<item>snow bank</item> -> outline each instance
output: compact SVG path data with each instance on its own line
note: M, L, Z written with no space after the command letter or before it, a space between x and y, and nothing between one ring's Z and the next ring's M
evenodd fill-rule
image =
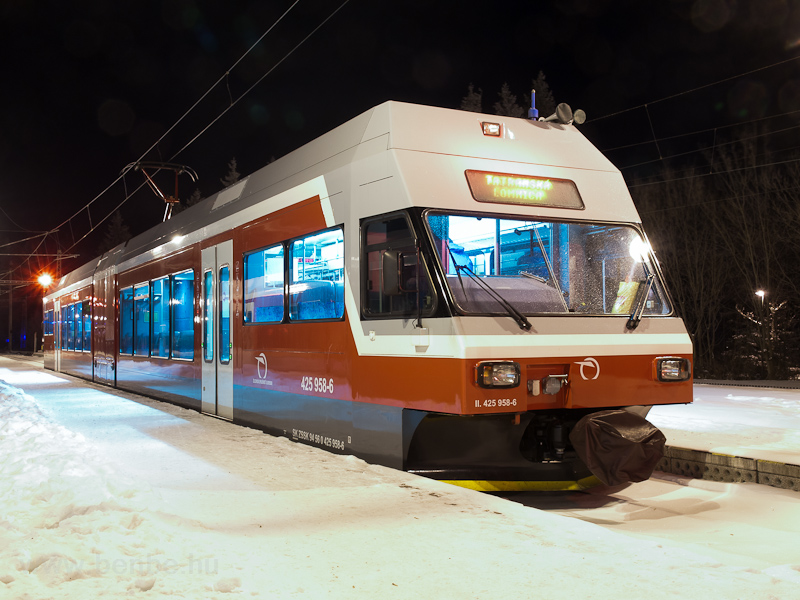
M800 465L800 389L781 389L737 388L695 384L694 401L691 405L665 405L653 407L648 416L649 420L666 434L669 444L673 446L776 462Z
M125 478L82 435L74 433L54 422L45 414L33 398L11 387L0 384L0 549L0 581L19 597L49 597L57 590L59 597L81 598L124 595L131 590L150 591L161 578L183 574L206 576L200 585L185 586L186 578L166 595L177 591L180 597L199 597L209 590L233 591L239 584L236 579L215 577L215 563L208 552L193 552L178 527L166 525L152 508L161 506L161 500L147 486Z
M528 598L789 598L796 593L796 568L788 565L769 571L731 566L683 548L618 534L593 524L554 515L503 500L278 439L176 407L163 406L161 427L144 426L136 407L152 408L120 398L107 397L102 425L81 429L91 440L61 425L31 397L0 383L0 593L1 597L76 599L133 596L145 598L229 598L233 596L275 598L495 598L505 596ZM109 416L119 412L113 434L119 446L151 469L126 469L132 457L112 456L111 445L95 442L107 434ZM53 394L48 406L64 411L76 397ZM181 455L181 462L166 462L170 453ZM159 440L144 444L144 430ZM163 471L171 472L173 481L165 485ZM224 472L224 478L201 482ZM121 423L138 422L139 430Z

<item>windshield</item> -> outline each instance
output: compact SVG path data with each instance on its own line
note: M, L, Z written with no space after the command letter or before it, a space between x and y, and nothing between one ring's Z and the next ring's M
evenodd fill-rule
M484 217L428 212L426 220L453 298L460 309L467 313L507 313L503 300L525 315L544 313L598 315L629 315L638 310L644 315L668 315L671 310L646 244L637 230L630 226L605 224L567 223ZM496 293L487 292L485 283ZM647 280L650 275L655 276L652 282Z

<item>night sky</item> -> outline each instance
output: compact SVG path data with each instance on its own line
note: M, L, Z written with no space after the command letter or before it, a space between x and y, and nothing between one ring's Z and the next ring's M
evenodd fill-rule
M800 61L790 60L800 55L800 3L777 0L709 0L514 2L415 1L319 0L239 2L99 0L45 2L3 0L0 4L0 58L3 78L0 93L0 204L0 230L54 228L112 184L126 164L136 160L183 116L183 120L146 158L190 165L201 176L196 186L184 179L182 196L198 186L204 196L216 192L233 156L243 176L381 102L395 100L457 108L470 83L483 90L484 111L490 112L504 81L526 103L532 80L543 70L557 100L585 110L589 118L582 131L631 178L665 163L658 159L712 145L715 135L735 133L736 125L767 117L764 126L780 129L798 125L800 105ZM124 217L135 234L162 220L163 202L144 190L122 207ZM90 217L95 224L125 197L124 187L118 183L93 204ZM90 224L85 213L61 229L57 239L63 249L85 234ZM173 156L272 68L272 72L185 150ZM73 267L91 259L100 237L97 233L78 247L82 254ZM291 7L289 12L245 59L231 68L254 42ZM138 173L127 176L128 190L142 182ZM288 53L330 16L329 20L286 59ZM24 234L3 232L7 242ZM780 141L790 148L797 133ZM205 93L210 92L191 113L185 114ZM691 154L672 160L702 160ZM652 161L643 171L630 166ZM45 249L55 251L53 239Z

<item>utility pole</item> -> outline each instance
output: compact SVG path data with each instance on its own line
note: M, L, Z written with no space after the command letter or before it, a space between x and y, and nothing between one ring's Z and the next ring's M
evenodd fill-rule
M13 287L13 283L9 282L8 307L8 349L10 353L12 350L12 313L13 299L12 295Z

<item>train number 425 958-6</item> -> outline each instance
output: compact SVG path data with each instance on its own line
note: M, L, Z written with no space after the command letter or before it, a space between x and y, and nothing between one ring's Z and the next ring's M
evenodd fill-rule
M328 379L319 377L304 376L301 381L301 387L302 391L324 393L332 394L334 390L334 383L332 378Z
M517 402L516 398L510 399L497 399L475 400L475 408L486 408L503 407L516 406Z

